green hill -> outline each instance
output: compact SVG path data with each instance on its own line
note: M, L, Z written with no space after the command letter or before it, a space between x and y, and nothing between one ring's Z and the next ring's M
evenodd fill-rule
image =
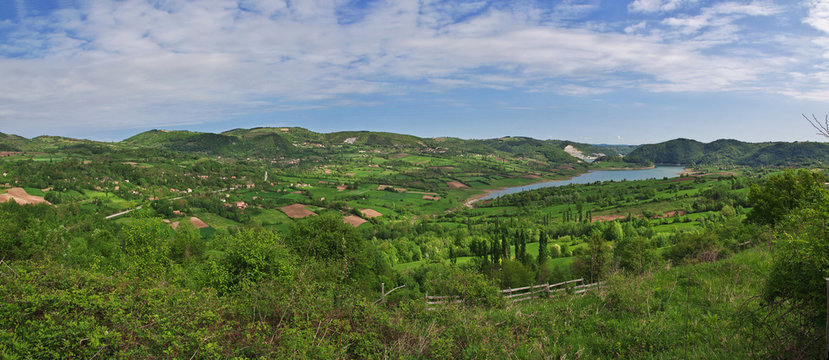
M28 139L15 135L0 133L0 151L21 151L29 141Z
M253 144L273 146L279 149L286 150L291 146L310 147L321 145L328 147L337 147L347 145L375 147L383 147L401 149L416 149L428 147L433 141L429 139L425 139L410 135L383 132L361 131L348 131L329 133L318 133L299 127L261 127L250 129L236 129L224 132L221 135L231 136L247 140Z
M333 144L342 144L346 143L356 145L377 146L384 147L407 148L423 148L428 147L425 139L410 135L381 132L359 131L345 131L326 134L326 139Z
M293 152L293 146L286 141L278 134L272 132L264 133L239 132L235 135L180 131L151 130L126 139L121 143L142 147L158 147L173 151L203 153L212 155L233 156L274 156Z
M710 143L703 143L693 140L680 138L661 143L642 145L628 154L626 161L650 161L657 164L674 164L693 165L724 164L762 166L785 166L819 164L829 164L829 144L822 143L806 142L784 143L786 142L749 143L731 139L723 139L714 141Z

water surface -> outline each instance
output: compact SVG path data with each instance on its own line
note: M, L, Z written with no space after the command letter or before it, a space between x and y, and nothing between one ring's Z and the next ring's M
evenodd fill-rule
M683 167L673 166L659 166L654 168L646 169L616 170L601 170L593 171L565 180L561 180L545 182L528 185L507 188L496 191L478 200L485 200L497 198L504 195L510 194L547 187L551 187L562 186L572 184L584 184L593 183L597 181L629 181L651 179L670 178L677 177L684 169Z

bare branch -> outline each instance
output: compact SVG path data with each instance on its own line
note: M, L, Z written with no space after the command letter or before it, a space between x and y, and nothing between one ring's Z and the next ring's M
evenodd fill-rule
M804 114L801 115L819 132L816 134L829 138L829 115L825 116L824 123L822 123L818 120L814 114L812 114L812 118L810 118Z

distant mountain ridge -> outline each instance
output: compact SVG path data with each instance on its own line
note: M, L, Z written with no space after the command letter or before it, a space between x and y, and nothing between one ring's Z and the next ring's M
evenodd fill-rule
M111 143L56 137L43 136L31 139L10 135L0 135L0 149L9 149L3 151L63 151L80 147L87 153L126 148L153 148L176 152L233 157L276 157L289 155L293 157L321 155L333 148L352 147L371 149L383 149L387 152L411 152L440 153L448 155L471 153L509 157L533 158L542 161L559 164L564 163L575 163L580 161L562 150L570 144L586 154L620 154L613 148L560 140L539 140L527 137L505 137L494 139L463 139L447 137L437 138L423 138L411 135L368 131L346 131L327 133L319 133L298 127L260 127L249 129L234 129L219 133L213 133L178 130L149 130L130 137L120 142Z
M829 144L813 142L775 142L751 143L730 139L721 139L708 143L704 143L690 139L680 138L660 143L641 145L629 153L625 159L629 161L649 161L656 164L704 165L713 164L726 164L756 166L779 166L829 164Z
M625 155L624 162L640 164L677 164L686 165L725 164L759 166L773 166L829 164L829 144L812 142L777 142L751 143L730 139L721 139L708 143L682 138L642 146L624 145L589 144L563 140L540 140L528 137L506 137L490 139L463 139L451 137L423 138L411 135L368 131L346 131L327 133L319 133L299 127L260 127L248 129L236 129L215 133L175 130L151 130L140 133L119 142L103 142L54 136L40 136L30 139L14 135L0 133L0 151L95 153L125 149L151 148L184 153L242 158L248 157L323 156L332 149L343 147L363 147L367 150L382 149L386 152L415 152L457 155L465 153L534 159L555 164L581 162L563 150L570 144L585 155L604 155L604 159L614 158L620 160L619 155Z

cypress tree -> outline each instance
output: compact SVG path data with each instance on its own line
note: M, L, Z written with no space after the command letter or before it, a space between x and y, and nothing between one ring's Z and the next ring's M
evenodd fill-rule
M497 238L493 238L492 241L491 253L492 255L492 263L494 264L498 264L500 259L500 253L499 242Z
M539 245L538 258L537 260L538 264L542 264L546 263L548 256L549 256L547 246L548 246L547 242L548 242L546 231L542 228L539 234Z
M504 259L510 259L510 247L508 238L504 232L502 232L501 235L501 239L502 251L504 255Z

